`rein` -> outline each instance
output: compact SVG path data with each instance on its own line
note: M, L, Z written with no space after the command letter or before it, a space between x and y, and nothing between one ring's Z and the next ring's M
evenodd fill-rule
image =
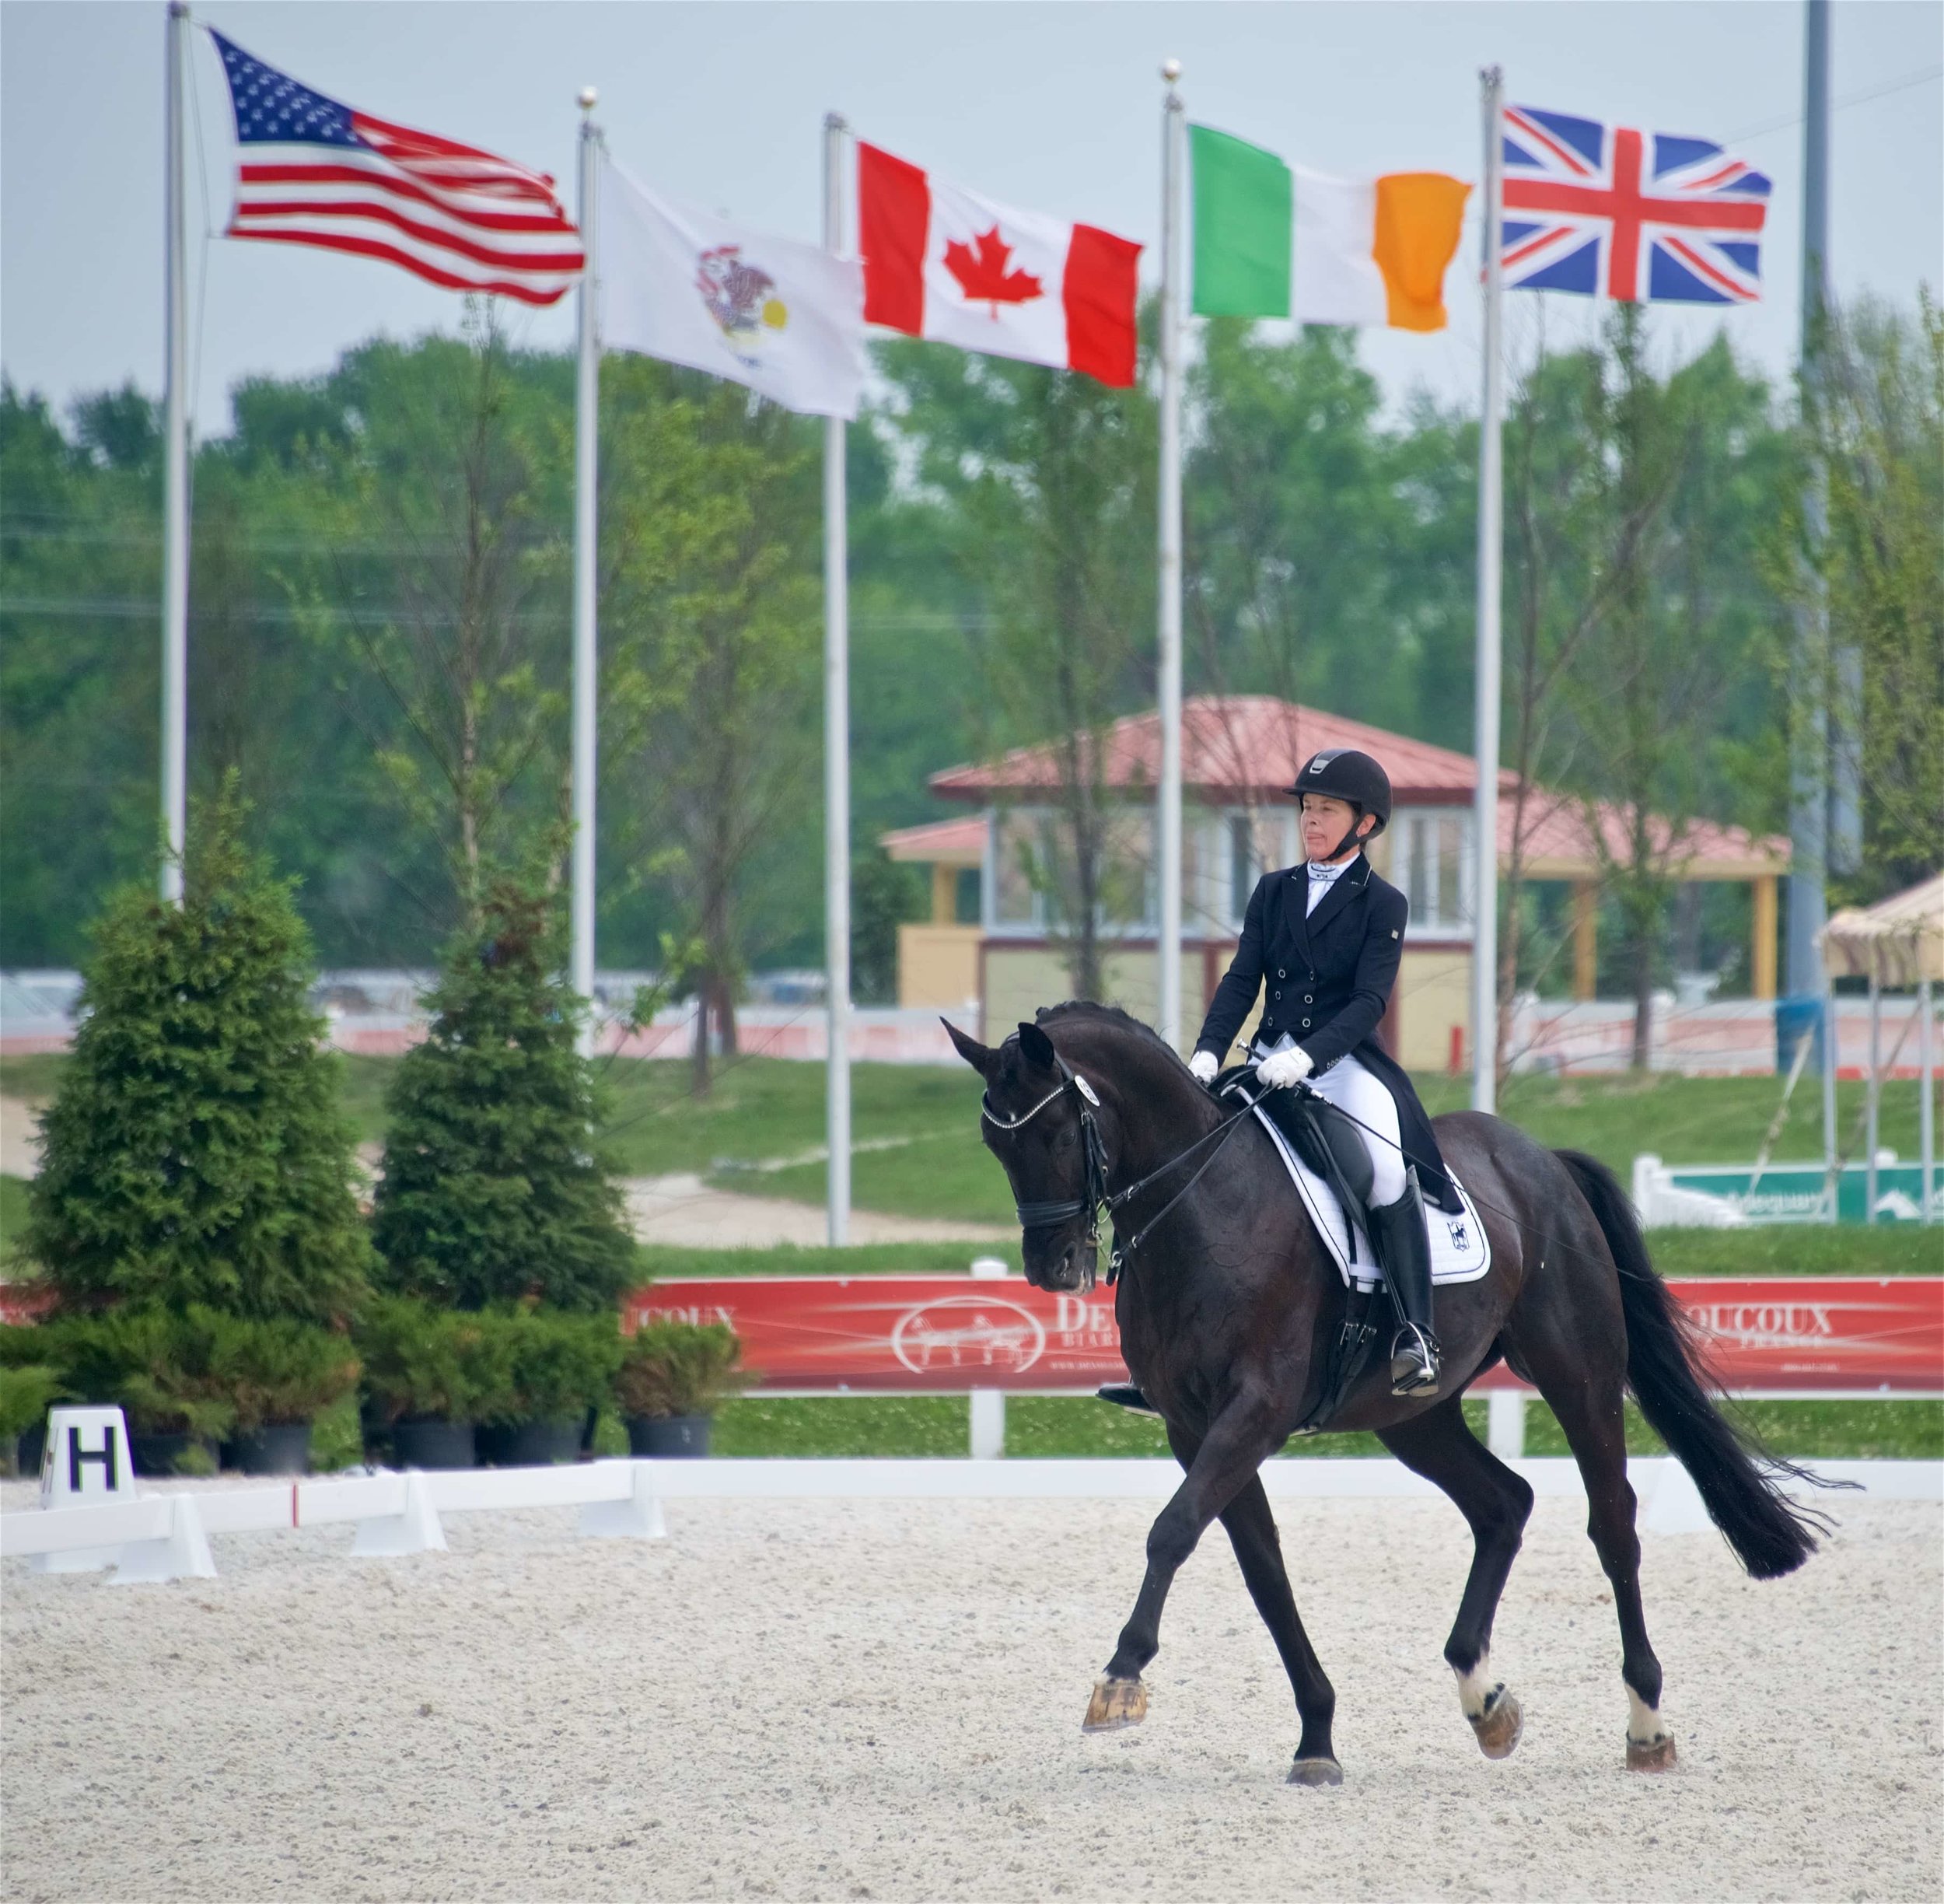
M1114 1286L1131 1255L1199 1181L1259 1100L1243 1099L1243 1108L1223 1120L1182 1151L1121 1191L1110 1194L1107 1182L1109 1166L1095 1112L1100 1101L1088 1081L1055 1052L1061 1083L1033 1106L1016 1117L1003 1117L992 1108L988 1094L981 1097L981 1116L996 1128L1009 1132L1021 1129L1052 1103L1071 1094L1077 1105L1084 1153L1085 1181L1082 1196L1064 1200L1015 1203L1022 1230L1048 1227L1084 1216L1087 1226L1082 1241L1087 1254L1086 1286L1093 1286L1099 1244L1099 1216L1103 1208L1110 1217L1143 1191L1218 1138L1215 1147L1187 1181L1125 1244L1117 1244L1110 1258L1107 1282Z

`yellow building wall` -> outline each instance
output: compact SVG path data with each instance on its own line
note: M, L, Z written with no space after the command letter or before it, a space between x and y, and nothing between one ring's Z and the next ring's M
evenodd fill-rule
M1407 947L1402 956L1397 986L1399 1059L1407 1070L1442 1073L1449 1069L1452 1028L1460 1027L1466 1038L1465 1063L1470 1064L1470 991L1473 961L1467 950L1412 950Z
M1061 950L1043 946L1013 946L1002 940L988 940L984 957L986 985L983 1039L996 1043L1020 1022L1030 1021L1039 1008L1065 1000L1074 993L1068 964ZM1109 951L1104 964L1103 1003L1117 1005L1146 1024L1154 1022L1157 997L1156 957L1152 947ZM1181 961L1183 1048L1191 1041L1205 1010L1201 955L1198 948L1186 948Z
M977 1000L979 991L979 947L982 933L978 926L922 922L900 924L898 931L898 967L899 1003L901 1006L956 1010Z

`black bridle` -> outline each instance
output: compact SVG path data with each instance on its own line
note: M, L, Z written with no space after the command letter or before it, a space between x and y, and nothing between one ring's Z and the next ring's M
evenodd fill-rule
M1070 1096L1078 1109L1086 1179L1082 1195L1073 1199L1015 1203L1022 1230L1054 1227L1080 1216L1087 1220L1082 1243L1086 1253L1085 1283L1090 1289L1095 1279L1099 1244L1099 1210L1105 1204L1111 1209L1107 1187L1108 1167L1096 1112L1100 1103L1092 1087L1055 1052L1055 1062L1060 1080L1055 1089L1016 1118L1002 1117L991 1104L989 1090L981 1097L981 1116L996 1128L1010 1132L1023 1127L1054 1101Z
M1187 1181L1125 1244L1117 1245L1110 1258L1107 1280L1111 1287L1130 1258L1159 1223L1198 1181L1258 1100L1243 1099L1243 1108L1212 1128L1187 1148L1119 1192L1109 1193L1109 1167L1096 1112L1100 1100L1085 1077L1073 1070L1056 1052L1054 1061L1060 1081L1053 1090L1017 1117L1002 1117L991 1104L989 1090L981 1097L981 1117L1000 1130L1016 1132L1059 1099L1071 1098L1077 1109L1086 1176L1080 1197L1061 1200L1015 1203L1022 1230L1054 1227L1076 1218L1085 1217L1083 1287L1091 1290L1096 1280L1102 1209L1111 1217L1132 1199L1216 1138L1222 1140Z

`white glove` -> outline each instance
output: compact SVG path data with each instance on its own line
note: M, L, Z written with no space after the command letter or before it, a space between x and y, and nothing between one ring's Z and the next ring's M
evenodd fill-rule
M1309 1077L1314 1067L1310 1055L1299 1046L1273 1053L1260 1061L1255 1068L1257 1079L1264 1089L1278 1089L1292 1086Z
M1205 1051L1196 1051L1189 1061L1189 1068L1193 1076L1205 1086L1212 1084L1218 1072L1218 1060L1214 1053Z

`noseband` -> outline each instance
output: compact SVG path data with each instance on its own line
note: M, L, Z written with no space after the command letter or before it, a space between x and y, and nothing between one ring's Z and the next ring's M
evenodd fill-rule
M997 1129L1010 1132L1024 1126L1054 1102L1071 1095L1078 1112L1084 1153L1086 1180L1081 1198L1053 1202L1015 1202L1022 1230L1054 1227L1079 1216L1086 1216L1084 1286L1090 1290L1095 1283L1099 1243L1099 1216L1103 1206L1110 1216L1184 1162L1212 1144L1214 1148L1181 1188L1124 1246L1117 1247L1110 1263L1107 1281L1111 1286L1125 1264L1149 1234L1198 1183L1266 1092L1251 1100L1244 1090L1236 1092L1243 1108L1177 1154L1116 1194L1109 1192L1104 1147L1095 1115L1100 1100L1084 1076L1073 1071L1056 1051L1055 1062L1061 1080L1054 1090L1017 1117L1003 1117L991 1105L989 1091L981 1097L981 1118Z
M1054 1101L1070 1096L1078 1111L1086 1172L1083 1193L1079 1198L1059 1201L1015 1203L1022 1230L1051 1227L1083 1216L1087 1223L1082 1237L1085 1286L1090 1289L1095 1280L1099 1244L1099 1211L1108 1201L1107 1166L1096 1111L1100 1103L1091 1085L1056 1054L1060 1084L1028 1110L1012 1118L1002 1116L991 1107L988 1092L981 1099L981 1117L997 1129L1012 1132L1023 1127Z

